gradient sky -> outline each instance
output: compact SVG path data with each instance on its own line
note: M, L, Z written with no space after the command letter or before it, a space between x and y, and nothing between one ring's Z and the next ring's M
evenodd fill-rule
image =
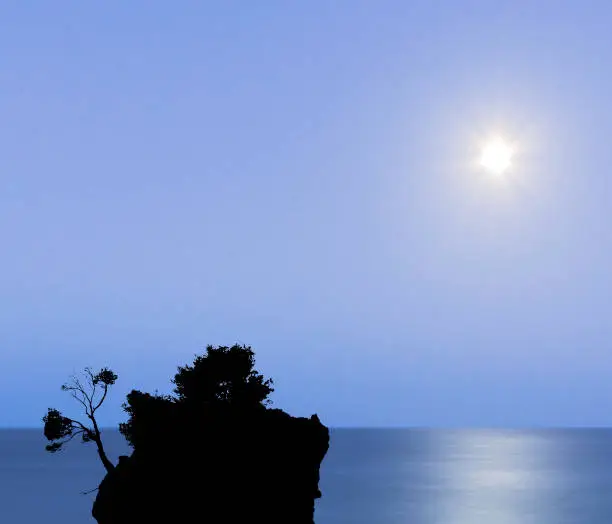
M125 420L120 405L131 388L169 393L176 366L188 363L208 344L251 344L261 371L276 380L275 405L299 416L316 412L330 426L546 426L609 425L612 420L612 146L611 4L606 1L406 1L402 0L166 2L168 1L4 2L0 12L0 234L1 244L0 384L1 426L37 426L50 405L78 419L78 405L58 387L83 366L110 366L120 377L99 416L103 426ZM499 132L517 144L513 167L500 181L475 165L482 139Z

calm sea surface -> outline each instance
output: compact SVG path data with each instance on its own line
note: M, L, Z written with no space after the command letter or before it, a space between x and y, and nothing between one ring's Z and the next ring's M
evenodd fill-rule
M332 429L330 450L323 464L320 485L324 497L317 502L316 523L322 524L612 524L612 430L472 430ZM0 430L0 523L39 524L43 518L47 523L70 524L94 523L89 511L96 492L86 495L79 493L96 487L104 473L93 446L73 441L60 453L52 455L45 452L42 430ZM129 449L117 431L106 431L105 440L114 461L119 454L129 454Z

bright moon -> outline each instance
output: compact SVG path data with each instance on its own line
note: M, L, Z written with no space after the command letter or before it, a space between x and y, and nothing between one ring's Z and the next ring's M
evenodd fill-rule
M486 169L495 174L502 174L510 167L513 151L509 144L499 138L497 138L488 142L484 145L480 159L480 164Z

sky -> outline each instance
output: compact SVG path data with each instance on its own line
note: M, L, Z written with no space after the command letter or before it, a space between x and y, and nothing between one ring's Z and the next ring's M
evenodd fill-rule
M608 426L612 421L612 228L612 116L610 67L612 5L606 1L517 0L507 1L356 0L183 2L110 0L105 2L4 2L0 13L0 390L2 427L38 427L49 406L79 420L79 406L59 386L85 367L111 367L120 377L98 415L103 426L126 420L121 405L130 390L171 392L170 378L208 345L248 344L255 350L258 370L275 381L274 405L300 417L316 413L328 426ZM495 134L505 137L514 147L512 166L501 178L483 170L476 162L482 143Z

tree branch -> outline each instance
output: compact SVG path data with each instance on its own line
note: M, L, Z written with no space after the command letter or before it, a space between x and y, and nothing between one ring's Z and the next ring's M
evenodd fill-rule
M88 418L91 418L92 414L93 405L92 404L92 398L87 392L85 388L79 380L78 378L74 378L74 382L78 390L83 396L87 400L87 405L86 405L82 402L85 407ZM91 371L89 370L87 375L91 375ZM89 412L87 412L87 406L88 404L89 408Z
M76 436L83 433L84 431L88 431L86 429L84 430L81 429L71 434L70 437L60 443L63 445L71 440Z
M79 392L80 391L89 402L90 398L85 388L81 383L79 379L75 377L73 380Z
M71 396L79 402L85 409L87 415L87 410L88 408L83 399L78 397L75 391L80 391L79 389L75 388L66 388L67 390L71 390Z
M91 368L88 367L84 369L86 373L88 378L89 385L92 391L91 396L88 400L92 409L92 415L93 413L93 405L92 407L94 396L95 398L96 390L96 382L95 377L92 371L91 372Z
M90 429L91 428L88 428L80 422L72 419L70 419L72 423L77 425L83 430L89 433L92 433Z
M106 396L108 391L108 385L106 384L104 384L104 390L102 398L100 400L97 405L93 408L93 412L95 412L102 404L105 399Z

